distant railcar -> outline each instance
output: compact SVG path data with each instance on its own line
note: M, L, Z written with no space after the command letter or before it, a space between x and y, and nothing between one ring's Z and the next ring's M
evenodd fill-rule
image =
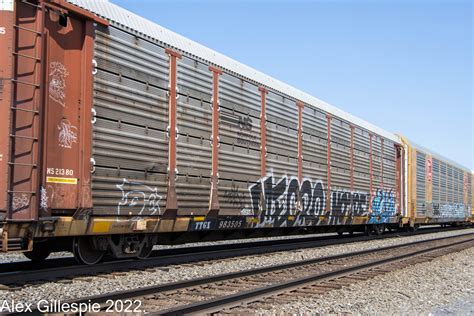
M471 221L473 176L469 170L283 83L174 33L106 1L71 0L17 1L0 3L1 29L0 42L1 48L0 203L1 251L22 251L32 260L43 260L53 251L70 250L81 263L97 263L107 253L117 257L147 257L154 244L332 231L361 231L382 233L385 228L414 228L424 224L465 224Z

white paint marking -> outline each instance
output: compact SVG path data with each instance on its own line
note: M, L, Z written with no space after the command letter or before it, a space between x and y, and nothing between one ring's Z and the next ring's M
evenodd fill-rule
M65 108L66 105L66 92L65 94L66 86L66 81L65 79L69 74L66 68L62 63L58 62L50 62L50 71L49 75L50 79L49 86L49 94L50 98L58 103Z
M14 1L12 0L0 0L0 11L13 11L14 5Z
M77 127L73 126L67 119L63 119L58 125L57 127L59 131L58 142L59 140L59 146L65 148L72 148L72 144L77 142Z

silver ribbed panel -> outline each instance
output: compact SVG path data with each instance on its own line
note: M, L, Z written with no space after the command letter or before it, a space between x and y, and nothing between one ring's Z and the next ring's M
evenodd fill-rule
M441 198L440 196L441 192L440 185L440 162L437 158L433 158L432 187L432 202L435 203L440 203Z
M209 208L210 184L210 179L208 178L188 176L189 177L179 176L176 186L176 190L178 198L178 215L202 215L206 214Z
M448 186L447 188L448 192L448 197L447 199L449 203L453 203L454 201L454 197L453 190L454 192L453 177L453 167L450 165L449 164L447 168L448 172L448 176L447 180Z
M254 181L260 177L260 163L261 165L260 151L226 144L221 144L219 151L219 175L221 179L248 182Z
M258 86L242 79L224 73L220 76L219 85L219 97L222 106L228 103L228 107L243 113L247 113L252 116L259 117L261 106L261 97L258 90Z
M231 74L236 74L258 85L263 85L288 96L295 100L299 100L330 113L347 121L390 139L395 142L400 143L399 137L324 102L312 96L234 60L164 28L124 9L108 1L100 0L70 0L68 1L94 13L110 20L112 25L145 38L150 41L155 42L161 45L173 47L181 51L186 55L205 63L210 63L222 68Z
M417 210L417 214L423 216L426 212L426 203L425 186L426 174L425 165L426 155L419 151L417 151L416 158L416 190Z
M207 65L196 61L188 57L184 56L178 61L177 79L177 83L180 89L178 93L185 95L190 95L199 100L210 102L212 91L212 74Z
M267 147L268 153L279 154L277 155L288 157L295 159L297 158L298 150L298 134L296 130L288 128L284 126L270 122L267 122Z
M440 162L440 184L441 182L440 189L440 203L447 203L447 181L446 183L447 177L446 178L447 172L447 165L445 162L441 161Z
M250 196L248 188L250 183L245 182L224 180L220 180L219 185L219 193L218 191L219 198L220 210L219 215L235 215L237 210L248 209L252 215L254 211L251 206Z
M344 175L346 170L350 173L350 161L351 157L350 152L350 143L351 139L350 132L350 128L348 124L334 117L331 121L331 165L332 169L345 169L338 172L340 175L335 175L333 182L334 186L345 188L350 188L350 176L345 179L343 175Z
M167 179L166 174L152 173L148 173L145 179L142 172L129 170L120 170L112 168L96 167L94 174L92 185L94 208L94 214L113 215L119 215L142 214L150 215L151 213L146 207L143 211L143 193L148 197L152 194L158 193L154 196L158 204L155 215L162 214L165 208L165 202ZM119 203L123 203L120 210L119 214ZM135 198L135 203L129 203Z
M98 26L96 30L95 49L95 58L98 64L98 67L125 77L130 77L142 82L147 82L152 85L167 89L168 71L168 58L163 48L159 47L116 28L106 28Z
M286 156L273 154L274 153L268 153L267 158L267 174L273 174L274 178L279 179L284 176L293 177L297 177L297 159Z
M468 175L468 180L467 178L468 186L468 208L472 207L472 198L473 200L472 191L472 184L473 186L472 180L472 176L469 172Z
M209 103L200 101L192 97L188 97L180 96L178 100L177 111L178 116L177 121L177 127L180 135L177 141L177 167L179 174L176 189L180 214L188 214L192 212L195 214L203 214L208 210L209 204L210 189L211 161L212 153L210 140L211 136L211 111Z
M304 160L303 163L303 178L307 178L312 180L313 181L319 180L323 182L324 186L323 186L326 191L327 187L327 165L321 163Z

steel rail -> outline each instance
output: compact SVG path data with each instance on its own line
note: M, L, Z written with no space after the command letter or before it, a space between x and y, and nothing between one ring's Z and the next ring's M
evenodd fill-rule
M0 271L8 270L0 273L0 284L24 284L34 281L48 281L62 278L113 272L164 266L174 264L181 264L215 259L235 257L309 248L315 248L340 244L390 238L407 237L445 231L446 229L434 228L428 228L414 232L389 232L380 236L351 235L336 236L319 236L246 242L242 243L224 244L206 246L184 247L172 249L158 250L154 252L153 257L141 260L132 259L109 261L91 266L77 265L73 258L49 259L38 269L27 270L38 265L34 263L24 266L25 262L12 263L0 265ZM9 269L2 269L4 265L9 266ZM48 261L52 261L50 266L46 262Z
M471 239L433 247L426 249L419 250L392 257L385 258L380 260L360 264L325 273L315 274L286 282L276 284L258 288L247 291L190 304L156 312L146 313L149 315L181 315L193 313L210 313L217 312L225 308L237 307L243 303L250 302L262 298L298 288L309 283L324 281L338 278L366 270L370 268L376 268L384 265L388 263L395 263L410 258L415 257L439 250L473 242L474 238Z
M474 240L474 233L468 233L454 236L443 237L401 244L374 249L371 249L336 255L293 262L236 272L228 273L165 284L161 284L134 289L92 296L68 301L70 303L96 303L103 304L108 300L122 300L140 297L148 295L177 290L221 281L234 279L271 272L318 263L327 262L339 259L343 259L376 253L391 250L442 241L471 236L467 241L457 242L459 243L470 242ZM166 311L172 314L177 314L197 311L207 309L213 306L218 306L220 300L216 298L205 302L194 304L183 308L182 312L179 308ZM239 296L231 295L225 300L238 300ZM242 295L249 295L253 293L257 294L257 290L253 290L248 293L244 291ZM395 260L395 256L389 260ZM271 289L276 291L277 287ZM322 278L322 276L317 277Z

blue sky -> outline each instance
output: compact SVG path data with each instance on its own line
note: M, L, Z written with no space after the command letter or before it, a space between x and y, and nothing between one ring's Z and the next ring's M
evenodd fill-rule
M138 1L112 0L117 4L174 31L298 88L389 131L403 134L410 139L474 170L473 122L474 116L472 93L473 55L473 8L470 0L363 0L359 1L339 0L332 1L286 0L156 0Z

